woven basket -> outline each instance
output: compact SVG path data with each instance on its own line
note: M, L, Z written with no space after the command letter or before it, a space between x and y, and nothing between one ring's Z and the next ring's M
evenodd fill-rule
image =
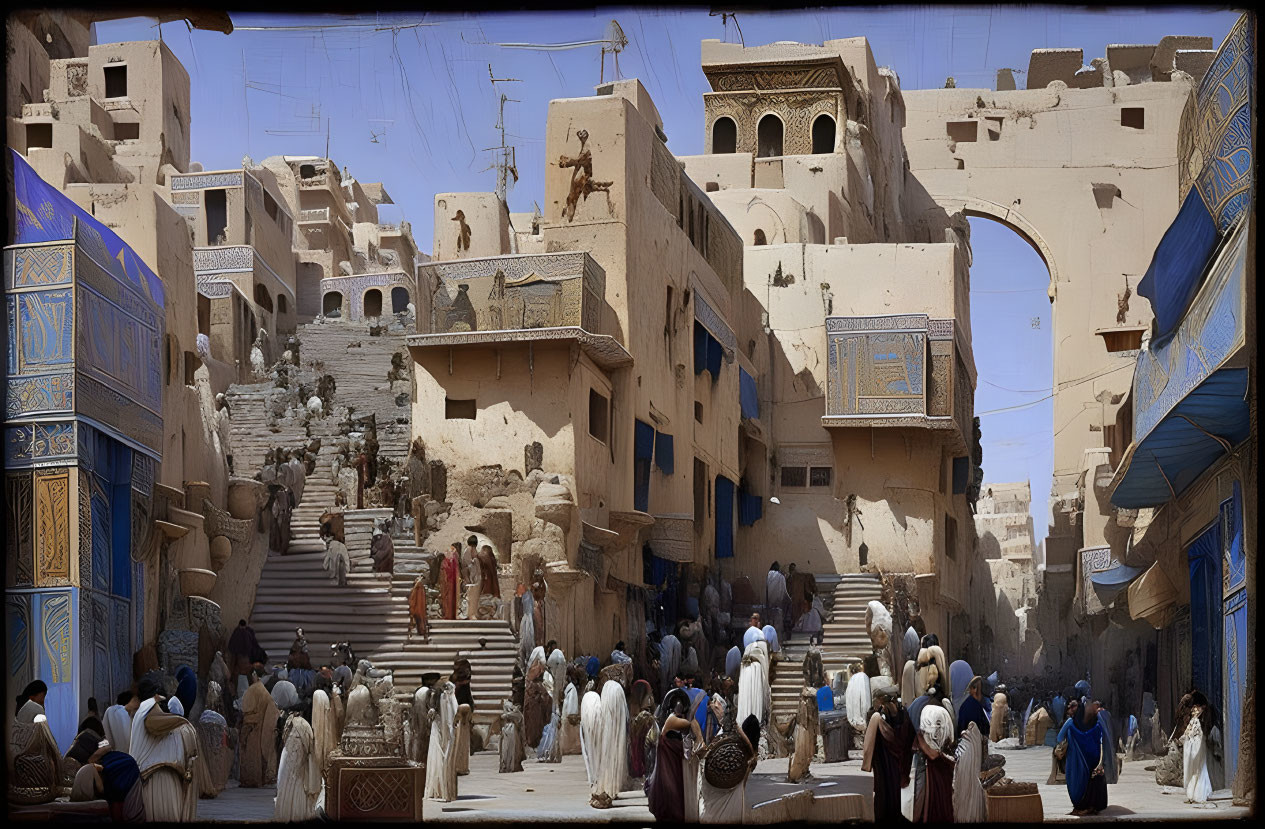
M1040 793L1018 795L987 795L988 822L1023 823L1043 822L1044 811Z
M703 764L703 774L708 783L717 789L728 790L741 784L745 778L749 759L746 748L741 739L735 736L721 738L708 752Z

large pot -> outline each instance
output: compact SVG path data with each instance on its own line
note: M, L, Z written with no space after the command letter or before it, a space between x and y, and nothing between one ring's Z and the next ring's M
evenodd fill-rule
M210 570L195 568L182 568L177 571L182 595L186 597L208 597L217 579L216 573Z

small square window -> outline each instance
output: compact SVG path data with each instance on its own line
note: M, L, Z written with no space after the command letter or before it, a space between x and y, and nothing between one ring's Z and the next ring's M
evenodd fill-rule
M1138 107L1126 107L1121 109L1121 126L1140 130L1144 129L1145 117L1145 112L1144 108Z
M595 390L590 389L589 396L589 415L588 430L590 435L602 442L606 442L609 430L609 402L607 398Z
M445 403L445 419L476 419L476 401L472 399L464 400L446 398Z
M53 125L50 123L28 123L26 127L27 146L28 150L40 148L51 148L53 145Z
M815 487L827 487L831 485L832 475L832 467L811 467L809 473L809 485Z
M105 98L123 98L128 96L127 77L127 69L125 65L104 66Z
M968 121L948 122L946 125L946 131L948 136L952 141L960 143L977 141L978 131L978 122L973 120Z
M808 483L808 468L803 466L783 466L781 469L781 485L784 487L805 487Z
M700 401L695 401L694 406L694 417L696 421L701 424L703 421L703 405Z

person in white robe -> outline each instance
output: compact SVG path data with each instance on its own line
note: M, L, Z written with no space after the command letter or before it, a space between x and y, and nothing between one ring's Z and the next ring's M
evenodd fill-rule
M778 563L774 562L766 578L766 602L765 606L773 626L785 629L787 625L786 617L789 613L791 601L787 586L786 578L780 571Z
M582 753L581 737L580 696L576 687L573 683L567 683L563 701L560 731L561 751L562 755L573 755Z
M775 654L780 652L780 645L777 630L771 625L766 625L763 629L765 639L768 643L770 655Z
M157 689L153 686L142 689L142 697L148 697L138 708L129 737L130 753L137 762L143 784L142 794L147 818L150 822L193 822L196 818L199 791L194 781L198 739L195 728L182 717L164 712L160 709Z
M1211 794L1212 789L1208 766L1208 748L1200 719L1203 708L1196 705L1191 711L1189 720L1183 736L1183 777L1186 795L1185 801L1192 803L1205 803Z
M552 695L554 711L559 711L562 706L566 683L566 669L567 665L565 656L561 648L555 647L546 660L547 668L552 680Z
M596 779L591 804L599 808L607 807L617 798L626 778L628 759L627 734L628 714L626 697L623 687L617 682L605 682L600 693L601 709L596 737L595 765Z
M744 652L754 641L766 641L764 629L758 625L759 619L758 615L753 615L752 620L752 624L744 631L743 642L743 646Z
M104 715L103 724L105 731L105 737L110 743L114 750L129 753L132 717L140 702L136 696L132 695L131 700L126 704L118 704L108 707Z
M422 763L426 762L431 730L430 688L422 686L415 691L408 714L410 725L410 741L408 749L408 758L414 761Z
M522 595L522 603L523 613L521 617L519 628L520 649L526 666L530 667L532 654L536 639L534 620L534 596L531 590L526 590Z
M743 656L738 685L736 722L745 722L748 716L755 716L763 728L766 724L771 710L771 690L769 678L769 664L768 643L762 639L753 642L747 646Z
M953 805L954 823L986 822L988 818L987 800L977 770L982 766L985 743L976 723L970 722L960 738L957 747L953 781Z
M322 688L313 692L311 726L313 734L313 754L318 772L323 774L331 752L338 747L338 741L335 734L333 714L328 694Z
M457 798L456 740L456 724L458 712L454 685L449 682L444 684L435 714L432 716L431 733L427 756L425 796L430 799L448 802Z
M595 795L598 778L598 753L600 749L600 736L602 705L601 697L597 692L589 691L584 694L581 704L581 748L591 792L591 796Z
M868 724L868 718L872 705L872 691L871 684L867 675L863 673L855 673L849 680L845 694L845 707L849 724L856 730L864 732Z
M283 734L283 748L280 759L274 808L274 820L281 822L295 822L313 819L322 781L319 767L314 748L314 735L312 726L301 716L294 714L287 719Z

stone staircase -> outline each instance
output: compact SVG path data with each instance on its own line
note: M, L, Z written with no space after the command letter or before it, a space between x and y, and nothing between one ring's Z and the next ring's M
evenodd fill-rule
M233 453L233 465L235 474L241 477L253 477L263 467L267 452L275 447L296 448L306 445L308 438L306 429L300 424L277 425L269 412L269 401L274 395L284 393L269 382L259 384L231 386L226 396L230 414L230 437Z
M831 621L826 623L824 632L822 654L824 668L828 674L842 670L850 660L863 658L871 653L872 647L865 626L865 615L868 601L881 599L882 590L879 576L872 574L846 574L841 576L835 588Z
M809 637L804 634L796 634L788 641L781 642L781 660L774 665L771 686L773 713L778 716L791 715L796 712L800 693L803 683L803 660L810 647ZM821 598L829 620L834 601L836 588L842 577L836 574L814 574L817 586L817 595Z

